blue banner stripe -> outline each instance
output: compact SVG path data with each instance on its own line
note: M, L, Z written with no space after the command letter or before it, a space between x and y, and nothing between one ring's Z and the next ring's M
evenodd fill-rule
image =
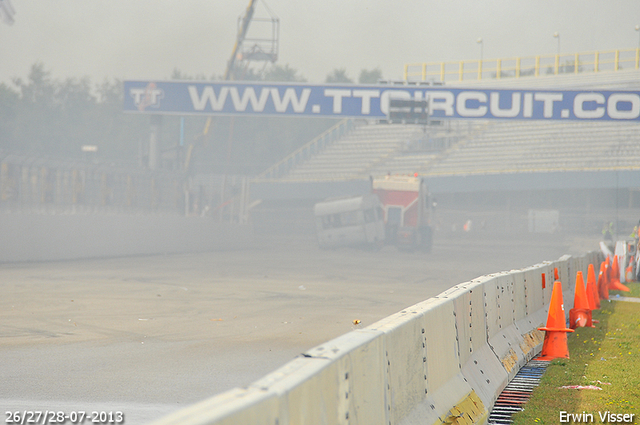
M588 91L463 89L440 86L390 85L322 85L220 82L124 81L124 111L149 114L169 114L302 116L372 118L386 118L390 99L428 100L432 118L451 118L541 120L609 120L638 121L640 116L640 91Z

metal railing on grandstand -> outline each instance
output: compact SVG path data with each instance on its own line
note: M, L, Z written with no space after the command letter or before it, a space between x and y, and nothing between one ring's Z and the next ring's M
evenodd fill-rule
M9 154L0 156L0 210L10 212L72 214L76 213L165 214L210 217L221 222L245 223L247 219L248 181L247 176L189 176L182 172L169 170L152 170L87 161L61 160L49 158L39 158Z
M518 78L528 76L538 77L544 75L572 74L606 72L634 69L640 69L640 48L634 49L587 52L585 53L545 55L496 59L459 61L453 62L430 62L405 64L404 71L404 80L409 82L422 81L460 81L509 78Z
M341 121L289 155L256 177L257 180L273 179L288 174L290 170L302 162L321 151L330 144L337 140L352 129L354 124L352 119L346 119Z

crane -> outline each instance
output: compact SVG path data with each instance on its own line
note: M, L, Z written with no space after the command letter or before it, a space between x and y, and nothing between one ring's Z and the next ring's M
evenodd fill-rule
M237 56L248 31L249 25L253 17L255 10L255 6L258 0L251 0L245 12L244 16L240 18L241 22L239 26L235 44L233 49L232 54L228 62L224 77L225 81L230 79L232 71L234 67Z
M16 13L10 1L11 0L0 0L0 16L6 24L11 25L15 22L13 17Z
M224 76L224 81L232 80L234 76L234 70L238 60L250 61L253 60L264 60L274 62L277 60L278 50L279 20L271 11L263 0L264 5L271 17L267 19L263 18L254 18L254 13L258 0L250 0L245 12L238 20L238 30L236 39L230 59L228 60ZM271 22L271 37L267 39L261 38L255 38L247 39L247 34L251 21L266 22ZM208 137L213 120L211 116L207 119L202 133L195 137L197 141ZM189 146L185 156L185 169L188 171L195 143L191 143ZM246 39L256 43L248 50L242 51L243 44Z

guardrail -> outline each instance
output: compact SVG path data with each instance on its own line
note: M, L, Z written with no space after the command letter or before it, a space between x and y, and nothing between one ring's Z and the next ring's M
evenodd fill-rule
M598 269L601 259L596 252L575 258L566 255L555 262L547 262L525 269L488 275L457 285L435 297L415 305L363 329L353 331L308 351L274 372L244 388L236 388L158 420L154 425L243 425L344 424L385 425L463 423L467 424L484 423L499 394L521 367L541 350L543 333L536 329L545 323L553 285L544 285L543 274L547 282L553 282L554 267L558 269L563 288L565 311L569 311L573 303L574 276L579 269L586 273L589 262Z
M341 137L353 128L354 124L352 119L344 119L309 142L296 150L277 163L272 166L262 173L257 176L254 180L261 180L274 179L285 175L296 166L322 150L327 146Z
M570 54L543 55L497 59L458 61L454 62L431 62L404 64L404 81L456 81L509 78L517 78L528 76L554 75L571 73L575 74L592 72L617 71L624 69L640 69L640 48L635 49L600 51Z

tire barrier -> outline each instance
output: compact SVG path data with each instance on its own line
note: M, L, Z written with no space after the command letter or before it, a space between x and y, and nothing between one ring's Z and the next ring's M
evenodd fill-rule
M525 269L488 275L455 286L435 297L419 303L363 329L353 331L307 351L279 369L244 388L237 388L176 412L155 422L154 425L250 425L331 425L336 424L397 425L459 423L464 424L486 423L490 410L507 384L526 363L541 351L544 334L536 328L545 325L553 285L545 284L553 281L555 268L563 284L565 301L573 300L574 277L579 269L585 273L589 264L599 267L601 259L598 253L589 253L580 257L565 256L556 261L542 263ZM566 305L567 313L572 305Z

